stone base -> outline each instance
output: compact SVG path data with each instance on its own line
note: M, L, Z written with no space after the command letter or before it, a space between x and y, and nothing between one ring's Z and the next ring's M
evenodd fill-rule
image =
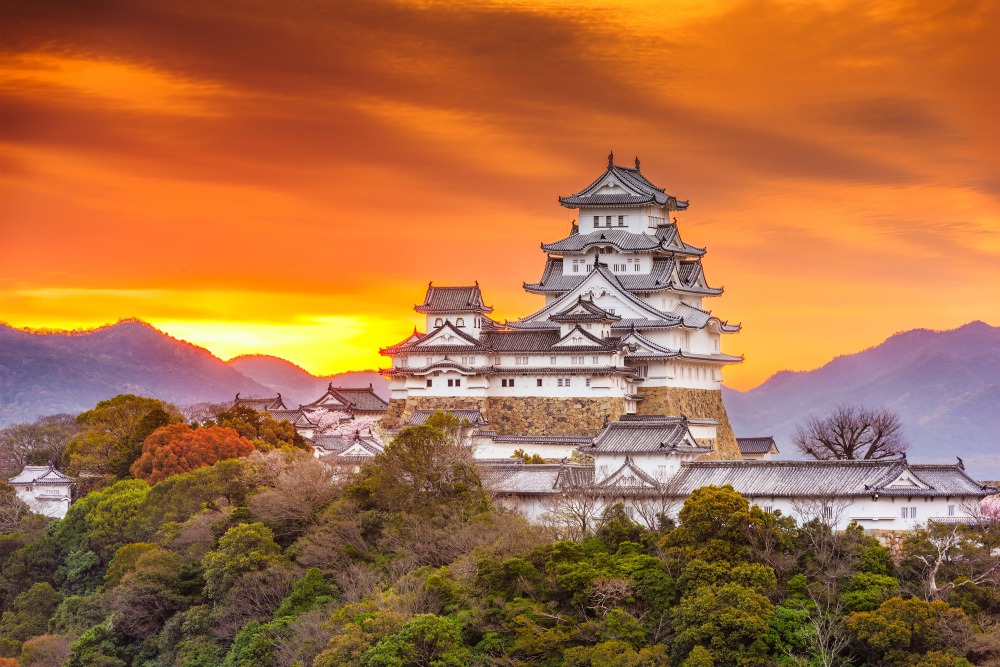
M720 390L714 390L668 387L640 387L638 391L644 400L638 401L637 414L655 414L677 416L684 415L690 418L712 419L721 422L717 428L717 435L714 452L704 458L727 460L738 460L742 458L725 407Z
M382 423L389 428L399 428L406 424L416 410L463 409L478 409L490 423L490 428L502 435L586 435L595 434L603 428L605 417L614 420L626 412L625 399L608 397L593 398L512 397L463 398L455 397L411 397L404 400L392 399Z

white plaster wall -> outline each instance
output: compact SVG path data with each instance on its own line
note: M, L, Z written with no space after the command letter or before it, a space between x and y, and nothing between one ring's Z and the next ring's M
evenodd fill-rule
M71 484L52 484L34 485L29 486L15 485L16 495L27 504L32 511L54 518L63 518L69 509L71 493Z
M902 497L882 495L875 501L869 497L842 499L817 497L798 499L757 497L749 500L762 508L771 507L787 516L792 516L801 522L817 515L822 504L829 503L836 529L843 530L855 520L866 529L910 530L926 525L929 519L962 517L971 518L967 507L978 505L978 500L969 498ZM916 507L916 517L902 518L902 507ZM948 516L948 506L954 507L954 515Z
M500 459L511 458L517 449L523 449L526 455L538 455L546 459L558 460L570 457L577 449L579 445L567 444L535 443L499 443L483 439L473 445L475 459Z

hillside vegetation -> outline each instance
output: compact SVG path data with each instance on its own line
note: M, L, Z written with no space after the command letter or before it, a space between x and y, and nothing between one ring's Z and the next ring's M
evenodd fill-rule
M898 561L859 528L834 535L826 526L765 513L728 487L699 489L679 511L679 524L663 516L656 530L644 529L615 506L578 539L565 539L558 526L532 526L501 508L483 487L471 453L457 438L458 424L440 413L421 426L407 428L357 474L331 469L291 443L263 439L272 428L249 413L231 411L195 430L171 419L169 410L156 407L168 417L133 450L134 433L121 433L122 452L165 462L154 476L138 457L130 468L155 484L107 468L101 485L72 506L66 518L49 523L19 507L9 490L2 491L0 554L0 652L25 666L262 667L541 665L574 667L832 665L959 667L1000 664L1000 590L992 550L1000 544L997 526L936 526L907 538ZM162 448L219 451L215 443L223 436L251 443L226 460L156 455ZM222 428L237 432L201 438L191 432ZM183 434L183 444L170 442L174 432Z

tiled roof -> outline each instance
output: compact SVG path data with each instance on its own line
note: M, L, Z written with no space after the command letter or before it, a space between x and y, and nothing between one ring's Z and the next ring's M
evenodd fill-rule
M669 485L678 495L686 495L703 486L730 484L739 492L749 497L804 497L829 495L846 496L894 495L913 496L984 496L989 493L979 484L967 476L959 466L908 466L905 461L896 459L875 461L746 461L682 463L680 471ZM890 484L909 469L930 488L893 488Z
M26 466L15 476L9 479L7 482L13 485L18 484L65 484L74 482L73 478L67 476L61 473L52 466Z
M702 272L700 260L695 260L688 262L679 262L674 258L654 258L650 273L631 274L627 273L615 274L621 285L630 292L653 292L671 290L679 292L709 295L717 295L723 292L722 288L701 287L698 279ZM563 274L563 258L549 257L538 283L524 283L524 289L529 292L546 294L567 292L576 287L588 274ZM680 282L672 279L674 266L677 265Z
M475 409L444 409L443 412L453 416L460 420L465 421L474 426L488 425L489 422L485 419L480 411ZM424 424L431 415L442 410L415 410L413 414L407 423L408 426L412 426Z
M613 296L623 302L630 304L640 313L644 313L651 319L661 319L669 316L625 289L618 277L608 269L606 263L600 262L595 264L585 278L573 289L579 289L588 282L596 287L614 290ZM522 323L542 319L547 319L550 315L559 311L575 301L576 296L571 292L559 297L539 310L509 325L513 327L519 327ZM602 278L603 284L598 280Z
M703 453L711 451L711 447L703 447L697 444L689 429L686 419L676 417L645 420L612 421L607 423L603 431L595 438L593 446L581 448L585 453L635 453L640 452L687 453Z
M268 414L277 421L287 421L293 424L300 422L298 425L305 427L312 426L316 426L301 409L288 410L269 410Z
M461 312L480 313L490 313L494 308L484 305L480 289L478 283L472 286L436 287L429 283L423 303L413 307L417 312L426 313L457 313Z
M561 205L570 208L578 208L584 206L623 205L636 205L653 204L661 206L667 206L672 210L685 210L688 206L688 202L678 200L653 184L641 174L637 159L635 168L628 168L613 164L612 156L610 156L607 170L591 184L574 195L559 198ZM622 185L622 194L614 193L593 194L608 181L609 177L615 177L615 181Z
M608 322L617 321L622 318L601 308L594 303L592 299L588 300L579 295L576 302L571 304L563 310L549 317L550 320L557 322Z
M249 397L243 398L237 393L233 403L233 407L240 406L245 406L258 411L283 410L289 409L284 403L279 392L276 397Z
M331 389L337 396L346 401L352 410L366 412L385 412L388 408L388 403L376 394L371 383L367 388L343 387L332 387Z
M348 411L359 412L385 412L389 404L376 394L371 383L367 388L345 387L335 387L330 383L325 393L316 400L302 407L323 407L335 402Z
M484 485L493 492L499 494L556 494L568 489L587 488L593 485L594 477L594 469L592 465L569 464L537 464L527 465L517 462L494 464L481 462L477 462Z
M747 455L766 454L772 451L772 448L777 451L776 445L773 436L765 436L763 437L737 437L736 439L741 454Z
M370 457L383 452L383 447L374 437L356 433L352 435L333 434L315 436L309 441L322 453L333 454L339 456L356 446L362 448Z

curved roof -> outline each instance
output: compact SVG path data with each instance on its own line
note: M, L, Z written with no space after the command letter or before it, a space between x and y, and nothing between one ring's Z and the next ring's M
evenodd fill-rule
M650 273L634 274L615 274L621 284L629 292L647 292L672 291L713 296L723 294L723 289L704 286L704 273L700 260L680 261L672 257L654 258ZM560 258L548 257L541 279L536 283L524 283L523 287L527 292L542 294L561 293L570 291L586 278L587 274L563 274L564 260ZM674 276L675 267L677 272L677 280Z
M670 210L685 210L688 206L688 202L679 200L651 182L641 173L637 157L634 169L614 164L612 153L608 158L608 168L592 183L580 191L572 195L559 197L560 204L568 208L575 208L599 206L633 206L652 205L664 207ZM614 187L606 188L611 183Z
M492 307L484 305L482 295L478 283L470 286L436 287L429 283L425 297L424 302L415 306L414 310L423 313L488 313L493 311Z
M638 252L661 251L684 255L701 256L705 254L705 248L699 248L683 242L680 238L674 224L662 226L653 234L632 232L625 228L614 228L598 230L584 234L574 233L558 241L550 243L542 243L541 247L544 251L556 254L580 254L595 246L612 246L623 252Z

